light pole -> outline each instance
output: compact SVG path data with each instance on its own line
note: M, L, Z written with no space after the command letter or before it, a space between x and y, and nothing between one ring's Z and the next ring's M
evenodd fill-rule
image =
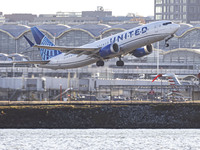
M157 42L157 76L159 73L159 42Z

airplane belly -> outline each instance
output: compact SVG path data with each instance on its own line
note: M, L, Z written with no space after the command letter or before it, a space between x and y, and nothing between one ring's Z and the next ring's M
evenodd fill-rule
M155 34L151 35L147 35L143 37L135 39L133 39L128 42L124 44L122 44L121 49L121 50L120 54L125 52L126 53L132 51L136 49L144 46L147 45L151 44L164 39L166 38L166 35L162 34Z
M56 63L51 63L44 65L40 65L39 67L43 68L58 69L68 69L81 67L89 65L94 63L99 60L95 59L96 58L89 58L85 59L84 57L84 59L78 58L80 59L73 58L71 58L67 60L62 62L60 61Z

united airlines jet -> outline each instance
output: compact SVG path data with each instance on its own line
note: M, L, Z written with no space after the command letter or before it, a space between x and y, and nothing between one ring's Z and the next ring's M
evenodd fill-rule
M170 21L158 21L151 23L147 24L113 35L79 47L71 47L55 46L38 28L34 27L31 28L32 33L35 40L36 44L34 44L26 37L25 37L31 46L36 47L40 50L41 58L42 56L42 61L31 61L26 63L39 64L39 67L55 69L65 69L82 67L88 65L95 63L98 66L104 66L104 60L110 59L116 57L120 59L116 63L117 66L124 66L124 62L121 59L121 57L125 55L130 54L136 57L142 57L151 53L153 49L151 44L165 39L166 46L168 46L167 40L171 39L180 26Z

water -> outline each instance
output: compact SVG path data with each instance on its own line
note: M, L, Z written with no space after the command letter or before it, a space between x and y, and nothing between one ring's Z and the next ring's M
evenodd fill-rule
M144 149L151 150L189 150L200 150L200 129L0 129L0 150L63 150L96 150L94 149L103 150L135 150L139 149L144 150Z

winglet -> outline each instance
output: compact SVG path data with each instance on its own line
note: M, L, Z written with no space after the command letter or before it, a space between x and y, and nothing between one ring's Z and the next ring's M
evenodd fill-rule
M24 35L23 35L25 39L26 39L30 46L31 47L35 46L34 45L33 42L29 41L31 40L29 39Z
M162 74L158 74L152 81L153 83L158 77L162 77Z

